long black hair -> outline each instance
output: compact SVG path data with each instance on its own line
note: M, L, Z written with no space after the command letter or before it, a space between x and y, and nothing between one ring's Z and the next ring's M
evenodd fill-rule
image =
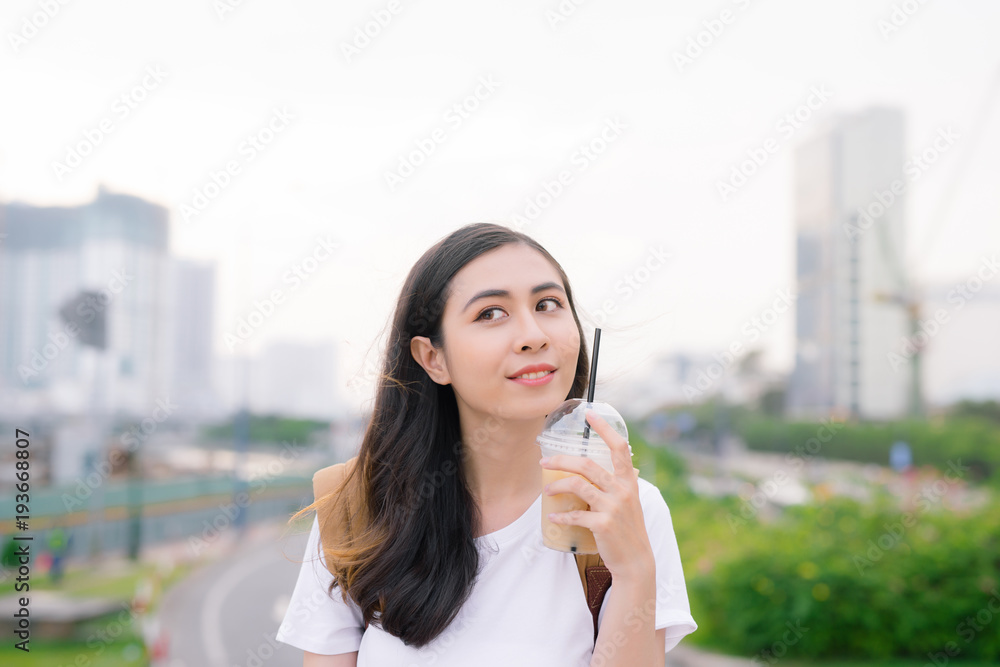
M338 585L360 607L366 624L377 622L383 630L399 638L407 645L422 647L446 629L468 597L479 570L479 557L473 536L482 516L467 483L458 408L452 387L435 383L411 355L410 340L416 336L428 337L435 347L443 346L441 321L452 278L468 263L482 254L508 244L523 244L540 252L559 272L580 337L580 349L573 384L566 398L582 398L589 377L589 354L567 276L559 264L534 238L495 223L474 223L454 231L425 252L408 273L395 309L371 415L353 468L342 486L342 492L360 500L350 539L323 553L334 576L328 594ZM325 503L340 503L341 493L320 498L294 516Z

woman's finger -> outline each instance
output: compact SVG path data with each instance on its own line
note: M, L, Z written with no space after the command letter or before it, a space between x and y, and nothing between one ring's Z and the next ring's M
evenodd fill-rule
M586 414L588 422L608 446L610 451L613 468L616 475L622 474L630 468L632 468L631 455L627 441L619 434L600 416L592 410L587 410Z

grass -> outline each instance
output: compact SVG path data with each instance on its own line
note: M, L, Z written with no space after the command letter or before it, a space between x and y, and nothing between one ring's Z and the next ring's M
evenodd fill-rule
M12 647L8 641L0 648L0 664L24 667L76 667L81 664L90 667L144 667L150 663L141 639L134 636L127 637L124 632L118 640L110 644L99 644L89 648L84 642L49 642L41 645L34 640L30 642L31 650L26 653Z
M120 609L109 616L80 625L73 640L32 639L29 644L31 650L26 653L13 647L16 640L5 641L0 647L0 665L16 664L26 667L77 667L82 664L91 667L128 667L148 665L149 659L136 616L124 624L118 619L124 610ZM154 578L160 565L155 562L126 562L114 572L101 571L87 566L66 569L62 581L57 586L47 574L34 577L31 583L32 591L57 590L74 597L94 596L132 600L141 580ZM193 566L186 564L180 564L161 575L159 588L150 602L149 611L155 611L161 601L163 593L186 576Z
M859 659L855 660L844 658L804 659L780 658L774 658L774 664L783 667L924 667L930 663L929 659L918 660L897 658L873 659ZM754 657L746 655L733 655L707 642L703 644L696 644L691 641L694 635L683 640L696 650L736 658L741 658L748 661ZM968 661L963 661L960 656L948 658L948 664L952 664L958 667L997 667L997 662L989 662L980 660ZM767 659L761 657L757 663L763 665L768 664Z
M57 586L47 574L32 582L32 590L52 590L61 591L73 597L107 597L131 600L136 593L140 580L151 579L156 576L159 565L154 562L139 561L125 563L122 570L113 573L97 572L86 566L69 569L65 572L61 582ZM167 573L161 575L161 593L185 576L192 566L182 563L174 567ZM155 609L158 599L152 601L151 608Z
M923 667L928 664L930 660L904 661L895 660L875 661L856 661L834 660L833 661L787 662L782 661L783 667ZM961 667L996 667L997 663L977 661L971 662L963 662L955 658L949 658L949 662Z

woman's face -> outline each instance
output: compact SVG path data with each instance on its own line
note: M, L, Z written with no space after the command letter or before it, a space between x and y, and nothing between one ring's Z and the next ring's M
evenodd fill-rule
M581 340L559 273L542 254L524 244L507 244L477 257L455 274L442 316L443 348L435 350L426 338L414 339L410 350L436 383L452 385L460 407L508 419L526 419L543 417L564 401L574 381ZM545 365L554 369L542 384L512 380L528 366Z

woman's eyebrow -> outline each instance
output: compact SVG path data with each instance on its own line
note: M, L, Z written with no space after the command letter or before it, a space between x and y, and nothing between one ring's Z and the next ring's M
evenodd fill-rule
M479 292L470 299L463 308L461 312L465 312L472 303L480 299L492 297L498 297L509 298L511 293L507 290L497 289L490 289ZM531 289L531 294L535 294L542 291L550 289L555 289L565 293L563 289L558 283L552 282L547 282L536 286Z

